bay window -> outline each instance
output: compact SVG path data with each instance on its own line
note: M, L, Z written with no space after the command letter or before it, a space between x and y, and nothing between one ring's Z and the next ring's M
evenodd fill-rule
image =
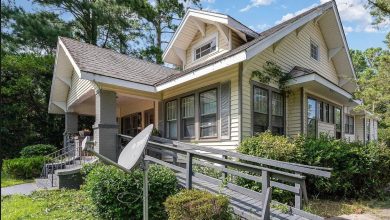
M308 97L307 104L307 136L310 137L316 137L317 135L317 102L315 99L309 98Z
M190 95L192 96L188 96L181 99L181 110L182 130L182 136L185 138L191 138L195 137L195 95Z
M206 138L209 137L217 137L217 89L213 89L208 91L199 94L200 104L200 137Z
M177 100L172 100L174 101L167 102L166 105L166 123L167 123L166 127L167 133L166 137L170 139L177 139Z

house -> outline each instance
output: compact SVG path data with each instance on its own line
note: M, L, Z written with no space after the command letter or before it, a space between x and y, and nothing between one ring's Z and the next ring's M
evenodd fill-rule
M269 129L274 133L290 136L302 134L316 137L323 133L336 137L367 142L377 139L377 121L367 113L354 111L354 107L362 103L358 100L354 100L352 94L357 89L356 78L343 29L335 2L330 1L260 33L255 32L230 16L218 13L189 9L163 54L164 62L180 68L174 69L159 65L67 38L59 37L48 113L65 114L65 133L77 133L78 115L95 115L94 136L97 151L112 159L116 159L116 143L118 134L135 135L146 126L153 123L163 137L224 149L234 150L244 138ZM287 92L281 91L275 82L265 83L252 76L253 71L261 70L267 62L272 62L292 77L286 82Z

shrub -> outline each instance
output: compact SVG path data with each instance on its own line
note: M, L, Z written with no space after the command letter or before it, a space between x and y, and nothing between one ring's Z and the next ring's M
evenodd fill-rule
M301 136L294 139L290 139L280 136L273 136L267 132L257 136L244 140L238 149L239 153L249 154L255 156L290 162L300 163L315 166L320 166L333 168L332 174L330 179L307 175L306 183L309 194L324 198L370 198L379 196L385 187L389 186L390 180L390 149L383 144L374 142L365 145L359 142L348 142L345 140L339 140L323 135L315 139ZM261 183L256 183L241 178L237 178L237 184L259 191L261 190ZM280 201L285 202L292 197L284 191L274 190L274 198Z
M83 164L83 165L80 172L81 172L81 174L84 180L92 170L99 166L103 166L104 164L100 163L102 162L96 161L92 163L87 163Z
M138 169L128 174L112 166L101 165L92 169L87 176L85 185L83 188L90 197L95 205L100 216L104 219L142 219L143 207L143 172ZM149 219L166 219L167 216L164 210L163 203L169 195L176 193L178 184L174 172L167 168L156 165L151 165L148 173L149 183Z
M210 193L205 191L195 190L183 190L177 194L169 197L164 204L168 214L170 220L220 220L231 219L231 213L229 207L229 201L227 197L220 195L214 195Z
M57 149L53 145L41 144L36 144L38 145L33 145L27 146L22 149L20 153L21 155L21 157L30 157L41 156L45 156L56 151Z
M42 169L44 165L45 157L41 156L37 156L39 157L21 158L7 159L3 161L3 165L2 169L5 174L12 177L16 178L25 179L29 179L40 176Z

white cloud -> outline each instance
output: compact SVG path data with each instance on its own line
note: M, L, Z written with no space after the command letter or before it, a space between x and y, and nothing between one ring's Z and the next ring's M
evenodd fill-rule
M201 9L207 11L212 12L219 12L219 10L211 7L209 6L205 8L203 8Z
M319 5L316 3L314 4L313 4L308 7L302 9L294 13L289 13L285 15L279 20L276 21L275 24L278 24L288 20L300 14L317 6Z
M269 5L274 1L272 0L251 0L250 4L249 4L243 8L239 10L241 11L239 12L244 12L249 10L254 7L265 6L265 5Z
M271 27L271 25L267 24L258 24L254 29L257 31L263 31Z
M336 0L337 7L342 21L345 22L349 22L354 24L354 27L350 26L348 28L344 28L346 32L378 32L379 30L372 25L374 19L370 13L369 9L365 7L368 1L362 0ZM386 19L383 23L378 25L379 29L385 29L385 30L390 28L390 19ZM320 0L321 4L326 2L329 0Z
M346 26L345 28L344 26L344 31L347 33L352 32L355 30L350 26Z
M202 3L209 3L210 4L215 3L215 0L201 0Z

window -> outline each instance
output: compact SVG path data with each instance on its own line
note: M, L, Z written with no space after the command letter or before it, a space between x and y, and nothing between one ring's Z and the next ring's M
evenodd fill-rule
M307 109L307 115L308 119L307 124L307 136L310 137L316 137L317 135L317 101L313 99L309 98L307 104L308 102Z
M216 51L216 37L210 41L203 45L195 49L195 59L193 60L196 60L213 52Z
M284 130L283 105L283 97L281 94L274 92L272 92L272 118L271 122L272 128L272 133L277 134L284 134Z
M345 118L345 133L348 134L354 134L354 118L351 116L346 115Z
M328 124L330 121L330 105L329 104L325 104L325 120Z
M335 107L335 113L334 111L335 116L334 121L335 119L336 131L336 137L337 139L341 139L341 109Z
M330 109L329 114L329 123L334 124L334 106L330 106L329 109Z
M200 102L200 137L217 137L217 91L218 90L214 89L199 94Z
M253 133L255 134L263 132L269 130L274 134L280 134L280 135L284 134L284 100L283 95L270 89L266 89L254 86L253 93ZM269 111L269 106L271 108Z
M322 121L323 123L324 119L324 103L322 102L320 102L320 121Z
M182 134L184 138L190 138L195 136L195 112L194 114L195 106L195 95L190 95L192 96L188 96L181 99L181 108L182 128Z
M254 106L253 104L254 110L254 117L253 126L254 126L253 130L255 134L258 133L263 132L267 130L269 126L268 105L268 91L264 89L258 87L254 87L254 92L253 96Z
M311 42L310 45L310 55L313 59L318 60L319 60L319 49L318 45L313 42Z
M166 137L172 139L177 139L177 100L175 100L166 103L166 120L167 124L166 126L167 132Z
M366 128L367 126L367 141L370 141L370 127L371 129L370 124L370 119L367 119Z

